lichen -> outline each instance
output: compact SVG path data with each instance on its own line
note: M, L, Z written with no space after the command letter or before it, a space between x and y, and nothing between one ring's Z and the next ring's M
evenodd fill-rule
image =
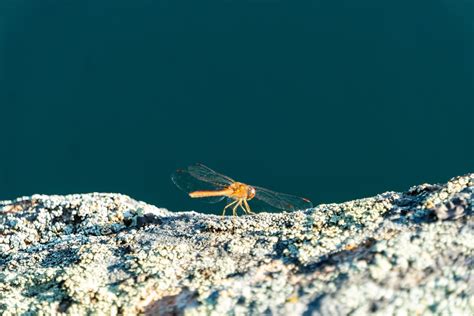
M473 288L474 222L472 216L474 189L474 173L451 179L447 184L414 186L406 193L387 192L374 197L337 204L320 205L310 210L274 214L262 213L254 216L226 217L188 212L170 212L119 194L93 194L58 196L38 195L0 202L0 313L4 315L67 314L71 315L102 314L166 314L207 315L237 314L316 315L351 314L355 315L404 313L409 314L474 314Z

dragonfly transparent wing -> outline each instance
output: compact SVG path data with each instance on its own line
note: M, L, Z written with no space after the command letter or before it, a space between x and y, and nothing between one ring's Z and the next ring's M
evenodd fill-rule
M310 200L304 198L282 193L275 192L264 188L253 186L256 191L255 199L263 202L276 209L289 211L302 210L310 208L313 206Z
M200 164L196 164L184 169L180 169L176 171L171 175L171 179L176 186L182 190L188 193L196 191L212 191L221 190L226 188L233 183L232 179L216 172L205 166ZM200 200L210 203L216 203L223 200L225 196L220 196L216 197L208 197L200 198Z
M201 181L210 183L214 185L222 188L230 185L235 182L235 181L230 178L215 171L201 164L195 164L188 167L187 170L190 175Z

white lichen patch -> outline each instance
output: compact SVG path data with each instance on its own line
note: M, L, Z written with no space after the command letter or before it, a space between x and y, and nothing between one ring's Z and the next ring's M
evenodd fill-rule
M5 315L32 314L107 315L162 314L217 315L229 314L320 315L350 314L357 315L378 314L424 315L437 314L465 315L474 314L473 286L474 224L472 216L474 185L474 174L454 178L445 184L415 186L405 193L388 192L374 197L337 204L320 205L310 210L275 214L264 213L253 216L225 217L188 212L180 213L169 212L119 194L92 194L61 196L37 195L0 203L0 314Z

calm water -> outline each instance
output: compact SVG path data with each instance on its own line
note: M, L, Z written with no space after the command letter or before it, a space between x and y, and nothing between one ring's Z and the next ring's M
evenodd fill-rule
M238 180L310 198L315 204L340 201L372 195L387 190L404 190L413 184L445 181L452 176L474 171L474 4L467 1L343 1L197 1L34 1L4 1L0 6L0 199L36 193L57 194L98 191L119 192L174 210L193 209L212 212L212 207L189 199L172 184L168 175L175 169L199 161Z

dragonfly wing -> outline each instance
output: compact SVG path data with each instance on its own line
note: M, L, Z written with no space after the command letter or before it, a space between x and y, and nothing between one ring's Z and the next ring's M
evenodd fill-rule
M223 187L227 187L236 181L230 178L215 171L201 164L195 164L188 167L187 170L192 176L204 182L212 183L217 186Z
M216 184L201 180L197 178L188 171L190 170L184 170L178 169L171 175L171 179L176 186L187 193L190 193L196 191L207 190L212 191L216 190L220 190L224 188L224 186L216 185ZM198 199L209 203L216 203L222 201L226 196L218 196L216 197L207 197Z
M291 211L302 210L310 208L313 206L310 200L304 198L282 193L278 193L264 188L254 186L256 192L255 199L262 201L274 208L281 210Z
M221 202L225 197L226 196L223 196L219 197L207 197L199 198L199 201L203 201L204 202L213 204Z

